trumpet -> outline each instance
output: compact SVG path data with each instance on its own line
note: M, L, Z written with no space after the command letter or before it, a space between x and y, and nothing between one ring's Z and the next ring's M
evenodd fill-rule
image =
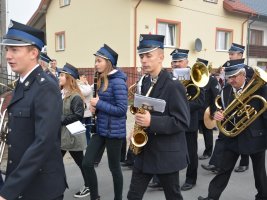
M267 80L267 75L265 71L258 67L254 67L254 74L240 95L236 95L234 100L224 109L223 114L225 116L225 120L221 121L217 121L216 123L220 131L225 135L229 137L234 137L238 135L245 129L264 112L267 108L267 103L265 98L259 95L253 94L260 89L260 88L266 84ZM257 100L262 103L262 107L257 110L253 106L249 104L253 100ZM216 107L221 110L222 108L220 101L223 101L219 95L215 100Z
M195 91L193 95L191 95L187 92L186 94L189 101L195 100L199 95L200 93L200 88L205 87L207 84L209 80L209 70L207 66L203 63L198 61L192 66L191 70L188 68L185 69L186 73L190 73L190 79L188 80L180 79L178 74L178 79L185 87L187 91L192 90L194 90ZM181 69L177 69L178 71Z

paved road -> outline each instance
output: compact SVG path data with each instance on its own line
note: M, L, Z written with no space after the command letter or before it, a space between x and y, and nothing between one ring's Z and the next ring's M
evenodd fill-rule
M222 195L220 200L253 200L256 192L254 184L253 172L252 167L250 161L250 166L249 170L243 173L237 173L233 172L232 176L226 189ZM112 180L111 174L108 168L107 157L106 153L104 153L102 161L96 169L99 185L99 191L101 196L101 200L110 200L114 199L113 193L113 189ZM82 178L79 169L75 164L73 160L67 155L64 161L66 170L69 187L70 188L66 190L64 199L68 200L77 199L72 196L77 192L83 184ZM196 186L192 190L188 191L182 192L182 194L185 200L196 200L199 195L206 196L209 182L214 176L214 174L206 171L199 167L198 170L198 178ZM164 200L165 198L163 192L164 191L160 191L148 189L145 194L143 200ZM127 194L129 187L131 176L131 170L127 168L123 168L124 183L123 194L123 199L126 199ZM199 134L199 156L203 152L204 146L204 142L203 138L201 134ZM180 184L183 184L185 179L185 170L180 171ZM130 114L128 117L128 130L133 126L133 122L132 117ZM203 163L207 164L208 160L204 160L199 162L199 166ZM217 133L214 134L214 139L218 138L217 137ZM82 199L90 199L88 196ZM266 163L267 166L267 160Z

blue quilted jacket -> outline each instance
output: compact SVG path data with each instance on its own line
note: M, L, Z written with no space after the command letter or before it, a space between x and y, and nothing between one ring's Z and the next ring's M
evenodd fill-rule
M101 87L98 93L99 100L96 106L97 114L97 133L102 136L110 138L126 138L126 116L128 104L128 91L126 83L127 76L120 70L113 70L108 76L109 82L107 90L103 92Z

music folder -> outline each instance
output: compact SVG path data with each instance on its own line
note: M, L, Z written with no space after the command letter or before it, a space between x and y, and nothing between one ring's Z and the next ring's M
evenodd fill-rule
M70 133L75 135L76 134L80 134L85 132L86 130L85 126L80 121L76 121L72 123L66 126L66 127L70 132Z
M173 69L173 75L176 79L180 81L185 80L190 80L190 68L177 68Z
M144 96L139 94L135 94L134 97L134 107L140 108L143 107L148 110L152 110L154 111L163 113L165 109L166 103L166 101L165 100L149 97Z

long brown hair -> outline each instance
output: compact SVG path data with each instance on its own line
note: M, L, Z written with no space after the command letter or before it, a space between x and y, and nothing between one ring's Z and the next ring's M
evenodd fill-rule
M63 74L65 74L66 82L66 87L68 91L68 95L66 96L71 95L77 93L78 93L83 100L85 99L81 92L81 90L80 90L78 85L76 79L75 79L70 75L66 73ZM65 95L64 99L66 97Z
M107 90L109 82L108 79L108 75L113 69L112 63L109 60L105 59L106 63L106 67L104 71L104 72L101 73L99 79L98 77L97 86L97 90L99 90L103 82L104 85L102 91L105 92Z

